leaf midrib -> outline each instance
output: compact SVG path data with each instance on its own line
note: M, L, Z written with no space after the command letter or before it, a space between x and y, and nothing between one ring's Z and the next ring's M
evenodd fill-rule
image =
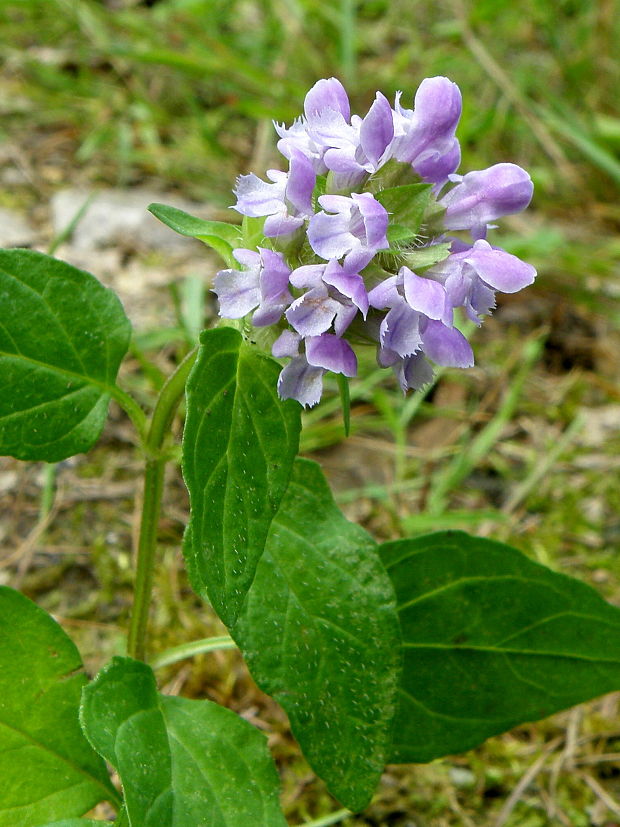
M449 651L454 653L467 652L478 652L491 653L499 655L520 655L534 657L551 657L561 659L582 661L589 663L614 665L620 667L620 659L609 659L598 657L588 657L584 655L550 651L526 650L507 648L498 648L492 645L460 645L444 643L420 643L404 641L402 645L403 649L432 649Z
M117 388L115 384L110 385L108 383L86 374L79 374L66 368L57 366L50 363L46 363L21 353L11 353L0 349L0 357L7 357L18 361L22 360L37 367L48 371L52 373L57 373L69 377L74 380L80 380L83 384L91 384L101 389L106 393L113 396Z

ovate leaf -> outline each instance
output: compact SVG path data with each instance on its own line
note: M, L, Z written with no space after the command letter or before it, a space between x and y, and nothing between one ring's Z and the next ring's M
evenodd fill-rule
M81 731L78 717L81 688L87 681L77 649L58 624L45 612L21 594L7 587L0 587L0 779L0 827L37 827L47 821L82 815L103 799L118 802L118 796L111 784L103 761L91 748Z
M153 202L148 208L151 213L163 223L179 234L198 239L214 250L222 257L229 267L237 266L232 254L234 248L241 246L241 228L237 225L230 224L226 222L206 220L195 217L177 208Z
M2 321L0 328L0 455L9 455L25 460L57 461L89 449L98 438L102 430L119 365L128 348L131 329L118 298L89 274L34 250L0 250L0 294L2 301Z
M589 586L537 564L513 548L494 541L471 537L463 532L449 531L385 544L380 551L396 590L403 637L403 673L391 760L398 762L423 762L471 748L487 738L523 722L541 719L559 710L620 687L620 610L608 604Z
M146 664L127 658L114 658L84 690L81 716L84 729L93 746L116 768L122 781L130 827L178 827L252 825L264 827L287 827L278 800L279 781L264 735L234 713L214 703L161 695L157 691L153 673Z
M256 682L285 708L294 734L311 766L326 782L331 792L348 808L358 811L367 805L383 770L389 743L400 664L400 639L392 586L379 559L375 542L362 528L347 521L336 506L318 464L297 459L289 487L269 533L267 545L241 615L231 633L239 645Z
M263 550L269 527L286 489L299 440L300 406L295 402L278 400L276 387L280 365L243 341L239 333L230 327L203 332L198 358L187 383L187 414L183 442L183 474L190 494L191 516L184 546L194 589L206 595L227 626L233 623L254 577L256 566Z

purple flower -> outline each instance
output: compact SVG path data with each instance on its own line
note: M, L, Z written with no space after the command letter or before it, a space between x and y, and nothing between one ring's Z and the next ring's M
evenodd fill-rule
M382 205L369 193L354 194L349 197L338 195L322 195L318 200L323 210L315 214L310 220L308 228L308 240L315 253L326 260L335 259L350 255L349 264L362 270L379 249L387 249L389 245L386 235L388 223L388 214Z
M354 140L354 131L349 123L350 115L350 108L347 94L342 85L336 78L319 80L307 93L304 103L304 117L296 120L288 130L282 125L274 124L279 137L278 149L286 157L290 159L296 151L302 154L309 160L316 174L324 174L327 170L323 158L327 148L342 146Z
M438 201L446 210L442 225L448 230L470 230L474 238L485 238L488 224L500 217L519 212L527 207L532 197L533 187L529 174L519 166L511 163L501 163L484 170L470 172L461 178L459 183Z
M307 338L305 342L305 354L298 353L302 337L285 330L272 346L272 354L278 358L288 356L292 359L281 371L278 382L278 393L282 399L293 398L305 406L313 406L319 402L322 391L322 379L326 370L352 377L356 375L357 361L354 353L348 342L332 334L324 334Z
M396 97L394 115L394 137L390 151L391 157L402 162L410 163L422 178L430 183L443 184L448 180L449 175L455 172L460 162L460 148L455 132L461 113L462 106L460 89L446 77L427 78L421 83L415 96L413 110L404 109L400 103L400 92Z
M335 192L355 189L388 158L387 151L394 135L393 114L387 99L379 92L365 117L351 116L348 98L342 84L335 78L318 81L306 96L304 107L304 117L294 122L289 129L276 124L276 129L280 137L277 148L287 157L291 158L294 152L302 152L312 165L316 172L322 174L327 171L331 172L330 187Z
M291 274L290 281L293 286L299 288L310 288L307 292L294 301L286 312L286 318L293 328L302 336L317 336L327 331L333 323L336 334L342 336L360 309L365 319L369 307L368 298L362 277L356 273L346 271L335 259L324 265L310 265L300 267Z
M267 326L278 322L286 308L293 299L288 289L290 270L281 254L268 249L258 247L258 252L244 249L236 249L232 252L236 260L246 268L245 270L226 269L218 272L215 278L213 290L217 295L220 307L219 315L229 318L241 318L253 310L252 323L256 326Z
M351 117L351 126L342 127L337 133L331 136L322 136L326 149L323 156L325 165L331 173L330 187L335 191L350 190L359 187L368 175L376 171L388 159L388 149L394 134L394 128L391 108L386 98L379 91L366 116L362 119L357 116ZM310 133L316 135L316 131Z
M295 399L303 405L312 407L319 402L322 393L323 377L325 369L310 365L304 355L300 355L299 348L301 337L291 331L284 330L272 347L272 355L277 358L290 357L291 361L285 366L279 375L277 388L280 399Z
M269 238L289 235L301 227L306 219L312 214L312 194L317 177L309 160L299 150L292 150L288 174L277 170L268 170L267 175L272 183L265 182L252 173L238 177L236 190L237 202L234 208L242 214L252 217L267 216L264 226L264 235Z
M427 356L436 363L443 366L468 367L473 364L473 354L467 340L452 324L452 310L446 289L439 283L416 275L403 266L397 276L390 277L369 292L369 300L372 307L389 310L379 324L377 361L381 366L393 366L402 388L420 387L432 378L432 368L424 365L420 357L412 361L411 356Z
M495 306L495 291L514 293L533 283L537 272L534 267L501 249L492 247L487 241L480 239L471 246L461 250L460 245L456 245L458 252L451 253L447 259L427 271L426 275L444 285L452 307L463 306L471 320L480 325L480 316L489 314Z

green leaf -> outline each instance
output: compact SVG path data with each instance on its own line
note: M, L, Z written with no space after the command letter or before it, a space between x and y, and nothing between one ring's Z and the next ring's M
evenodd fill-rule
M241 246L241 228L237 225L224 222L206 220L195 217L177 208L153 202L148 208L153 215L173 230L182 235L198 239L213 249L222 257L229 267L233 267L237 264L232 256L232 249Z
M378 556L376 544L362 528L347 521L336 506L319 466L314 462L298 459L285 497L270 530L269 539L241 615L231 633L240 646L256 682L285 708L294 734L311 766L326 782L331 792L349 809L360 810L367 805L383 770L390 739L400 667L400 640L393 589Z
M418 232L423 221L425 212L430 200L432 186L430 184L414 183L386 188L375 194L376 200L380 202L390 215L390 221L397 225L402 225L414 233Z
M151 668L137 660L116 657L111 661L83 691L81 718L84 729L93 746L118 770L123 786L130 827L195 827L202 824L212 827L230 827L234 825L260 825L264 827L287 827L278 800L279 780L264 735L234 713L210 701L198 701L158 694Z
M78 717L81 688L87 681L77 649L58 624L45 612L21 594L7 587L0 587L0 779L0 827L34 827L47 821L82 815L103 799L118 803L118 795L112 786L103 762L91 748L81 732Z
M269 527L286 489L299 440L301 406L293 401L279 401L276 389L280 365L243 341L239 333L231 328L220 328L202 333L199 354L187 384L187 413L183 444L183 474L190 493L191 513L184 549L194 588L201 594L207 593L212 604L227 626L233 623L254 577L256 566L263 550Z
M337 374L337 379L340 395L342 407L344 431L347 438L350 434L350 400L349 379L342 374Z
M514 548L490 540L474 538L462 532L448 531L385 544L380 551L396 590L403 637L404 659L399 711L395 720L392 762L424 762L472 748L489 737L522 723L537 720L587 699L620 688L620 610L608 604L589 586L533 562Z
M254 249L266 240L263 231L265 220L263 217L254 217L244 216L242 222L242 247L249 249Z
M128 348L131 329L118 298L89 274L34 250L0 250L0 289L3 321L0 329L0 455L10 455L23 460L58 461L89 449L98 438L103 428L119 365Z

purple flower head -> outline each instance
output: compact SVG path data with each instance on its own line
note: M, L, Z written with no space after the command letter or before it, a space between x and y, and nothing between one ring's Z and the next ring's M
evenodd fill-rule
M498 218L519 212L527 207L533 195L533 185L528 173L520 167L511 163L501 163L484 170L470 172L461 178L459 183L440 199L439 203L447 209L442 223L447 230L471 230L473 238L485 238L488 224Z
M219 312L220 316L235 319L243 317L253 310L252 323L257 327L275 324L280 320L284 311L293 299L288 289L290 270L281 254L265 248L258 248L258 252L244 249L237 249L233 251L234 258L247 269L243 270L228 269L219 271L215 277L213 291L217 294L220 307Z
M369 193L354 194L349 197L338 195L322 195L318 200L323 210L315 214L310 220L308 228L308 240L315 253L326 260L335 259L350 255L360 270L367 264L378 250L388 248L389 244L386 235L388 224L388 214L382 205Z
M461 114L462 104L460 91L456 85L445 77L425 78L415 95L413 111L403 108L400 103L400 92L396 97L394 115L394 138L390 151L392 157L399 161L409 163L424 180L440 185L446 182L450 174L454 173L460 162L460 147L455 132Z
M239 177L235 191L237 202L234 207L238 212L251 217L267 216L264 226L264 235L269 238L289 235L301 227L306 219L312 214L312 193L317 179L311 162L296 148L291 154L288 174L277 170L268 170L267 175L272 183L265 182L252 173Z
M533 193L529 174L514 164L503 163L457 177L461 155L456 133L462 107L460 89L446 77L424 79L415 95L413 109L405 109L397 93L394 108L379 91L365 116L352 115L346 90L336 78L320 79L306 94L303 114L289 127L277 125L279 151L289 160L288 172L269 170L266 181L252 174L238 178L235 208L244 215L263 218L266 239L286 239L294 233L293 243L279 243L282 253L266 247L233 251L240 267L219 271L214 284L223 317L240 318L250 314L254 326L277 325L277 338L271 351L274 357L287 360L278 379L278 395L310 407L320 400L326 371L354 378L358 368L352 342L375 344L378 365L392 368L403 391L421 388L433 379L433 365L467 368L474 363L473 351L455 322L465 316L477 323L495 307L496 291L513 293L533 283L535 268L485 240L491 222L527 207ZM395 164L382 175L375 174L391 159L412 167L415 177ZM449 236L454 230L470 231L473 244ZM323 194L314 200L318 174L326 177L317 184ZM454 185L444 192L448 180Z

